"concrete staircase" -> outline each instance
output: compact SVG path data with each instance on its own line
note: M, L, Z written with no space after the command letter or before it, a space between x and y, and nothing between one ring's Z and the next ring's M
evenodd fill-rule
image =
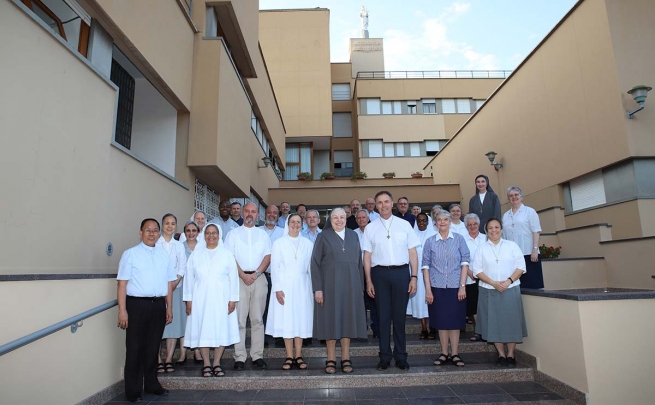
M378 360L378 340L369 336L368 341L359 340L351 342L351 358L355 371L351 374L343 374L338 367L337 374L329 375L324 372L326 351L325 346L314 340L311 346L303 348L303 357L308 364L308 370L293 369L289 371L282 370L282 365L286 356L283 348L274 348L274 341L269 338L269 347L264 350L264 358L268 364L268 370L252 369L249 358L243 371L232 370L234 364L232 348L226 348L221 363L227 375L223 378L202 378L201 373L202 365L197 365L189 358L185 364L177 367L174 373L160 375L160 380L165 387L171 389L226 389L233 390L256 389L293 389L418 386L449 384L490 383L528 381L534 381L533 365L529 359L518 358L518 367L513 369L499 369L494 366L497 356L493 346L482 342L472 342L468 339L473 335L473 325L467 325L467 331L461 334L459 353L466 363L466 367L456 367L452 365L437 367L433 365L433 361L442 350L437 340L419 340L420 324L417 320L408 318L406 327L408 360L412 368L406 371L401 370L392 365L385 371L376 371ZM340 360L340 348L337 346L337 360Z

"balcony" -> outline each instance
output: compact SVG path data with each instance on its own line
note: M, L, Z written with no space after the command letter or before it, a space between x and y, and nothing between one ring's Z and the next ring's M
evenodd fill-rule
M370 71L358 72L357 79L443 79L464 78L468 79L483 78L497 78L505 79L514 71L508 70L487 70L453 71L445 70L443 71Z

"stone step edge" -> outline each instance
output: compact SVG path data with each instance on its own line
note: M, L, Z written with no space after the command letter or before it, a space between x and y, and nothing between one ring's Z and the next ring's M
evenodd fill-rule
M311 376L292 375L288 376L273 376L262 378L258 376L245 377L237 377L205 378L200 376L196 377L166 377L160 379L161 384L168 389L174 390L183 389L206 390L221 389L230 390L265 389L301 389L334 388L383 387L458 384L491 383L527 381L534 381L534 372L532 368L519 367L514 369L474 370L433 371L413 374L399 372L394 374L382 374L346 375L339 373L331 375Z
M434 344L407 344L406 348L409 355L426 354L437 354L441 353L441 346L438 342ZM490 352L496 352L495 346L482 342L460 342L459 349L459 353ZM355 357L360 356L378 356L379 348L376 346L351 346L350 349L351 356ZM325 357L326 347L322 345L319 346L315 344L311 346L303 348L302 352L304 357ZM286 352L284 348L273 348L269 347L264 349L264 359L273 358L286 358ZM232 358L234 354L234 348L226 348L221 358ZM179 349L176 350L173 357L175 359L179 358ZM341 348L337 346L336 351L339 357L341 353ZM160 355L165 356L165 351L162 350ZM210 355L213 359L213 350L211 350ZM191 354L188 351L187 355Z

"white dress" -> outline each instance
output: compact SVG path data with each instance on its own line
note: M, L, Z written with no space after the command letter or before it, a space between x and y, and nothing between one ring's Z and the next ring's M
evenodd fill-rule
M308 239L301 236L295 238L286 235L273 242L271 257L271 274L272 286L266 330L266 334L276 337L289 338L299 337L304 338L312 337L314 309L314 297L312 287L310 267L313 245ZM283 306L276 299L276 291L283 291L285 295Z
M229 346L240 341L237 313L236 309L228 316L228 301L239 301L239 280L236 262L232 253L221 246L211 250L206 248L197 246L189 258L187 268L184 285L184 301L192 301L192 311L187 320L185 334L185 346L192 348Z
M421 268L422 265L423 247L429 237L435 235L433 228L428 226L425 231L414 230L421 244L416 248L418 256L418 267L417 292L410 296L407 307L406 314L418 319L428 318L428 306L425 300L425 293L426 295L425 285Z

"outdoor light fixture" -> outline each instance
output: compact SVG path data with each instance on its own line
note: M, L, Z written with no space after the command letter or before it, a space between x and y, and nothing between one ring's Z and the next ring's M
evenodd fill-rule
M497 153L493 151L490 151L485 154L485 155L488 159L496 171L503 167L503 164L495 162L495 159L497 155Z
M265 157L261 159L264 164L264 166L258 166L259 169L268 167L270 165L271 161L271 159L269 157Z
M627 115L629 119L632 119L634 114L640 111L644 108L644 104L647 97L647 93L653 88L648 86L642 85L637 85L627 92L628 94L632 95L634 100L639 104L639 108L633 111L627 111Z

